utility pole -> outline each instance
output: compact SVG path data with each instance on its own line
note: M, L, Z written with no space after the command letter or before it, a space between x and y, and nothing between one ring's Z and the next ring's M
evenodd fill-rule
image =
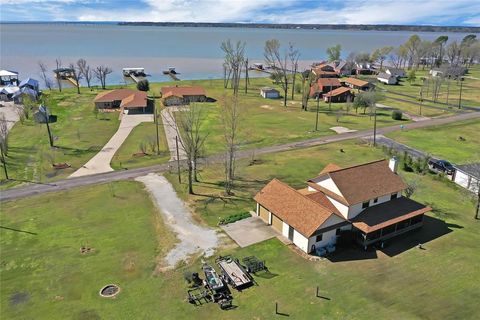
M158 117L156 105L155 101L155 97L154 96L152 97L154 112L154 121L156 129L156 136L157 150L157 154L158 156L160 152L159 147L159 140Z
M332 93L331 95L332 89L332 85L330 85L330 90L329 94L330 92L329 101L329 111L331 111L331 107Z
M317 107L316 118L315 131L318 131L318 126L319 110L319 95L317 95Z
M49 140L50 146L53 147L53 140L50 129L49 124L49 116L47 107L42 105L41 107L40 105L40 112L42 112L45 118L45 121L47 129Z
M459 100L458 107L460 110L461 106L462 93L463 83L463 79L465 78L461 77L460 78L460 87Z
M5 157L3 150L3 149L1 146L0 149L1 158L3 166L6 179L6 180L10 180L9 179L7 168Z
M176 152L177 164L178 178L180 185L181 183L181 177L180 166L179 151L178 136L176 136Z
M373 142L373 146L376 147L376 123L377 119L376 108L376 104L375 102L373 107L374 111L374 131Z

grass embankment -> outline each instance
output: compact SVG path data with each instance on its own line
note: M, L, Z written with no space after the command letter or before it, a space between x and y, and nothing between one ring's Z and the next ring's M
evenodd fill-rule
M412 147L426 152L434 156L446 159L458 164L463 164L471 161L480 162L480 120L476 119L468 121L414 130L406 130L389 133L387 136L397 141Z
M49 108L52 114L57 116L57 122L49 124L52 134L55 138L54 144L55 148L50 148L46 125L35 123L32 116L22 124L18 122L12 129L9 135L9 150L7 159L7 166L10 178L19 181L10 181L1 185L0 188L10 187L24 181L47 182L66 177L83 165L100 150L116 131L119 124L118 113L107 113L96 116L93 111L93 100L99 90L90 91L84 88L79 96L74 89L65 89L61 92L44 92L48 96ZM66 163L70 164L72 168L57 170L52 167L52 163ZM4 180L4 174L2 169L0 176Z
M154 278L152 274L158 257L162 257L172 246L175 240L164 224L158 212L139 182L117 182L108 184L86 187L64 192L44 195L2 204L0 237L1 251L1 315L5 319L127 319L161 317L162 311L157 302L165 298L159 289L168 281L165 277ZM112 300L99 297L98 291L110 282L119 285L122 290L118 297ZM94 249L90 253L80 254L82 245Z
M161 222L155 220L156 213L151 202L137 184L130 182L114 183L115 198L109 184L29 198L3 204L1 226L37 233L35 235L2 229L0 242L2 246L2 284L1 299L3 315L10 319L114 318L119 319L141 318L184 319L190 318L231 319L270 319L274 317L275 300L279 303L279 311L298 319L370 319L374 318L423 319L453 318L472 319L476 317L477 302L480 297L480 268L478 223L473 218L473 206L462 189L428 175L422 176L400 172L407 180L418 179L419 187L413 198L435 208L423 230L391 243L385 250L389 257L380 252L363 255L344 255L345 260L337 262L326 261L314 262L306 261L276 239L243 248L221 249L217 254L233 254L238 258L254 254L265 261L273 275L254 277L258 285L241 292L233 291L235 310L222 311L213 303L196 307L185 302L186 288L182 273L187 270L200 271L200 261L152 278L156 257L165 253L172 241ZM219 164L202 169L200 177L203 182L195 185L195 190L205 196L186 196L184 183L180 187L173 176L169 177L181 196L188 201L200 219L213 226L221 217L254 209L252 195L275 176L295 187L304 187L306 179L316 176L329 161L343 166L355 164L383 157L382 151L352 141L262 156L252 166L247 159L239 161L237 173L239 179L233 199L223 199L221 181L223 170ZM119 284L123 290L116 299L109 300L98 297L99 287L111 282ZM94 254L82 256L78 248L85 244L95 248ZM28 293L29 298L17 299L12 298L15 293ZM316 285L326 299L315 297ZM414 248L420 241L426 250Z

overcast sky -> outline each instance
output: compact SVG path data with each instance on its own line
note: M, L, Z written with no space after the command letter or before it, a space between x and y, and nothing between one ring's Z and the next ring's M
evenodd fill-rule
M296 0L0 0L0 21L150 21L219 22L300 23L337 24L396 24L480 26L480 0L364 0L318 0L314 1Z

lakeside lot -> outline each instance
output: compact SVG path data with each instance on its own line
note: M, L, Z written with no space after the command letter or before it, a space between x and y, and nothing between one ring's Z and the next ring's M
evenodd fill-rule
M23 199L2 204L1 225L12 229L0 229L2 256L0 273L2 280L1 305L4 315L10 319L32 318L41 319L159 318L166 319L192 318L231 319L270 319L274 317L275 300L279 303L279 311L290 315L291 319L370 319L374 318L417 319L434 319L443 318L474 319L480 294L480 268L478 221L473 220L473 204L465 191L453 184L429 174L422 176L411 173L399 172L406 180L418 180L419 186L413 198L434 207L423 229L394 241L381 252L367 252L352 250L339 252L336 259L313 262L306 260L275 239L241 249L231 244L219 249L218 254L233 254L240 258L253 254L265 260L272 274L255 276L258 285L241 292L233 292L235 309L222 312L215 303L196 307L185 302L186 290L183 274L186 270L200 271L200 261L196 260L173 271L154 275L154 268L175 241L158 216L158 212L140 184L135 182L118 182ZM382 150L369 147L356 140L261 156L252 166L249 159L240 160L238 166L238 181L233 198L224 199L221 181L223 170L222 165L211 165L201 170L199 183L194 188L198 196L186 196L186 184L179 185L174 174L167 175L181 197L191 205L198 219L215 228L219 217L254 209L253 195L269 180L276 177L296 187L303 187L307 179L315 176L327 163L334 162L341 166L352 165L384 157ZM123 289L116 299L103 299L98 296L99 288L108 283L116 283ZM82 255L78 250L83 244L96 248L92 254ZM316 285L320 287L320 295L329 299L315 298ZM423 243L425 250L416 248L417 243Z

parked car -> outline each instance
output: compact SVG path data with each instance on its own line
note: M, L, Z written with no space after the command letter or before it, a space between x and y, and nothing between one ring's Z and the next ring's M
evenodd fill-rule
M430 159L428 163L430 170L437 172L444 173L448 175L452 175L453 174L455 170L451 163L445 160L434 159Z

